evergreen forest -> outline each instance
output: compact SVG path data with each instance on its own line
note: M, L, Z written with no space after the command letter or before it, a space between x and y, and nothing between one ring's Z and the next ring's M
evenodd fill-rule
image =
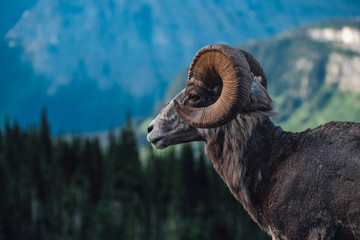
M68 240L72 239L131 240L143 239L152 240L193 240L270 239L252 220L230 193L201 150L194 151L191 144L185 144L177 148L173 147L161 152L153 150L151 146L145 147L146 157L140 159L134 128L130 116L117 135L114 130L109 130L107 147L103 147L97 138L64 137L66 136L51 137L50 128L44 110L39 125L24 129L18 123L7 120L0 133L0 239L9 240L41 239Z

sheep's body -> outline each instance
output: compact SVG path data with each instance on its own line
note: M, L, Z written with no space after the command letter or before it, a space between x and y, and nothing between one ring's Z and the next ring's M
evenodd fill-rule
M274 239L360 239L360 124L341 122L334 122L300 133L293 133L285 132L279 127L274 126L268 119L255 125L246 143L239 145L240 140L234 141L234 136L226 136L230 131L224 127L224 133L217 132L216 137L207 143L207 155L211 158L215 168L226 182L234 196L239 200L257 223L271 234ZM234 123L230 123L228 127L235 128L234 125L239 125L240 118ZM246 135L239 127L237 134ZM347 234L352 237L346 238ZM242 150L243 154L239 160Z
M241 203L258 225L272 235L273 239L325 240L334 239L360 239L360 123L340 122L333 122L299 133L286 132L272 123L270 119L272 112L272 102L266 90L266 78L258 62L250 55L223 45L211 45L199 51L191 65L186 89L178 94L171 102L164 107L148 128L148 139L154 147L161 148L185 142L206 141L206 153L211 160L215 169L223 179L232 193ZM248 83L234 89L233 85L234 81L243 81ZM237 95L242 95L238 100Z
M350 123L331 122L323 126L297 134L287 134L286 141L279 140L277 144L283 144L283 148L279 149L279 145L270 148L277 151L271 159L277 159L276 167L268 180L270 184L263 194L262 207L267 222L276 231L272 233L276 236L286 235L291 239L334 239L348 239L344 236L349 235L350 239L355 237L360 240L360 124ZM276 141L270 144L275 145Z

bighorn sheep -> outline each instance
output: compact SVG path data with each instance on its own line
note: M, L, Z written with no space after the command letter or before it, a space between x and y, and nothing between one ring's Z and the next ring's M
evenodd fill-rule
M344 122L331 122L313 129L298 133L287 132L274 125L270 119L272 112L272 101L267 92L266 77L260 64L247 52L224 45L214 44L202 48L195 56L189 70L186 88L161 110L159 114L149 125L147 138L155 148L161 149L171 145L194 141L206 141L206 153L211 160L214 167L237 200L241 202L254 221L275 239L360 239L360 123Z

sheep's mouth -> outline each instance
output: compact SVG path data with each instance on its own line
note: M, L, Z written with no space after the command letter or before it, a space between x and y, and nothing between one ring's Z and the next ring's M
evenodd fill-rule
M163 149L167 147L167 145L164 145L164 143L163 138L160 138L156 139L156 140L152 142L152 146L157 149Z
M161 136L159 137L158 137L154 139L153 138L150 142L153 144L155 144L162 140L164 138Z
M166 146L163 145L164 141L163 142L164 136L160 136L153 138L153 139L148 136L147 139L152 145L154 148L158 149L162 149L166 147Z

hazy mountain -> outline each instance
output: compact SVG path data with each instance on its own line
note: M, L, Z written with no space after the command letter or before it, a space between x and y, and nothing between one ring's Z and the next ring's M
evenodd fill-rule
M224 1L220 0L206 1L175 1L145 0L141 1L117 0L98 1L92 0L38 0L34 5L22 13L16 24L12 21L29 2L21 1L12 2L11 7L2 8L4 22L1 26L2 33L6 31L5 40L0 46L1 56L0 122L6 115L19 120L21 124L29 124L39 115L42 107L48 108L49 120L55 131L62 129L69 131L77 130L90 131L105 129L112 125L118 125L124 121L126 111L132 111L134 116L145 116L150 113L155 102L164 96L164 90L182 68L188 65L196 51L204 45L216 42L225 43L234 45L249 39L256 39L272 35L289 28L317 20L339 17L357 16L360 11L360 5L357 0L348 0L341 2L333 0L323 0L307 2L297 0L255 1Z
M253 54L259 61L263 67L267 76L269 92L273 99L277 115L272 119L287 130L303 130L332 120L345 121L360 121L360 19L330 21L319 24L315 24L282 33L274 37L263 40L252 41L238 46ZM183 71L169 88L166 95L168 99L174 97L185 85L187 71Z

